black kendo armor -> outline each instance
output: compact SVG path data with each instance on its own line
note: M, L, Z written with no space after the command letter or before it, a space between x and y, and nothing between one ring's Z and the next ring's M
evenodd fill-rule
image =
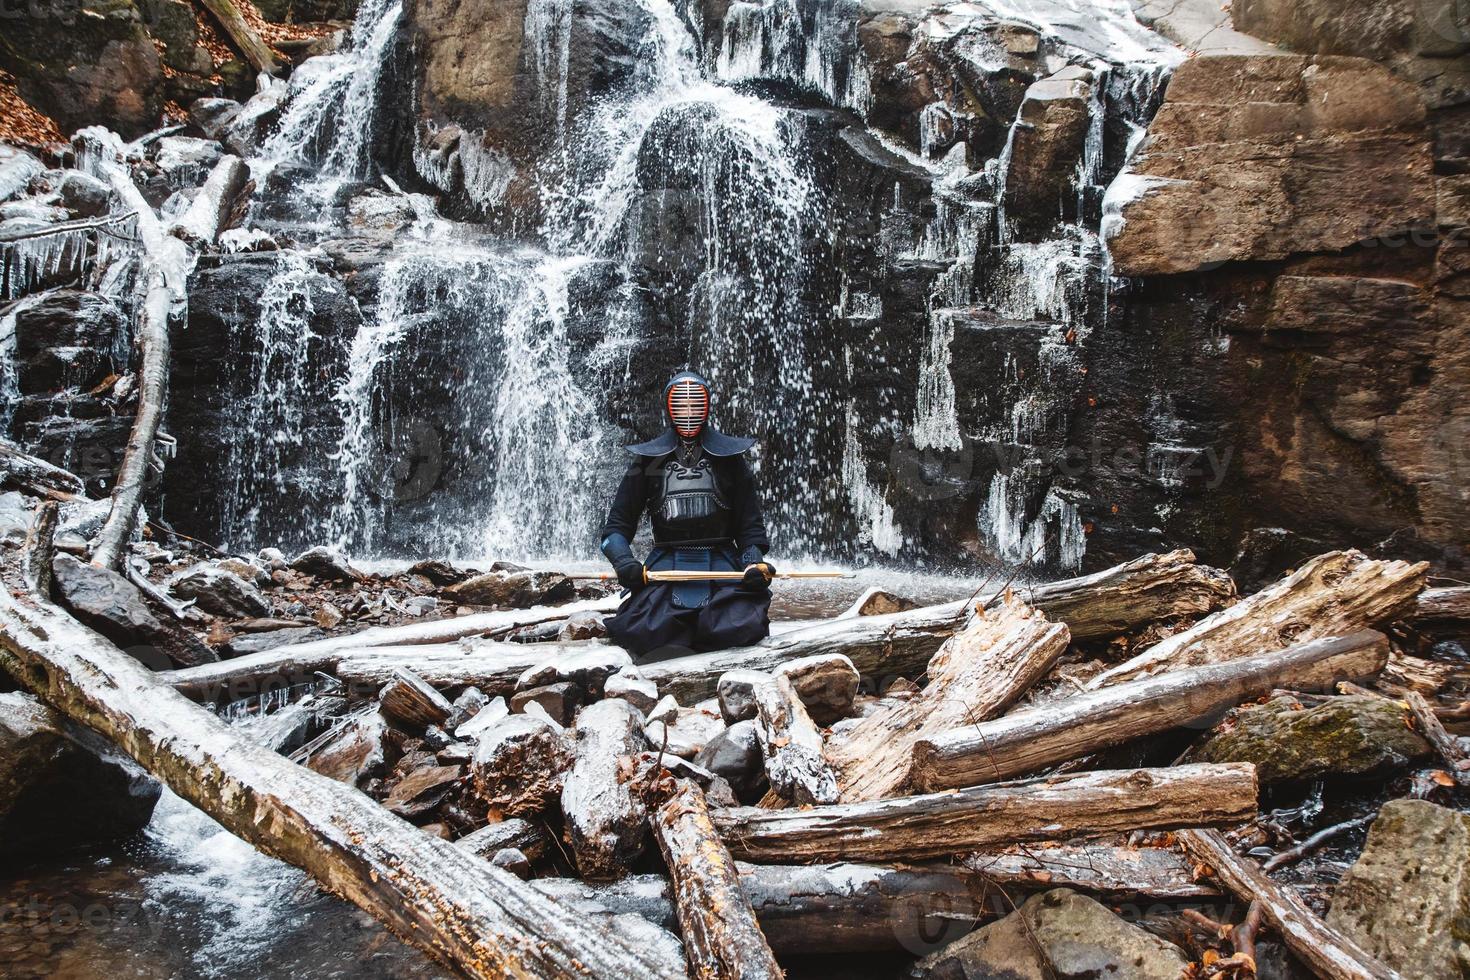
M655 498L648 503L656 545L727 543L733 535L732 511L720 488L711 459L695 446L687 457L683 447L663 461L653 483Z

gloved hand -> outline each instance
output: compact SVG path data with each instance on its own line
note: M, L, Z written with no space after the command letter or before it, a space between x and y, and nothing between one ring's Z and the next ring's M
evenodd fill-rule
M635 594L646 586L645 567L641 562L630 561L619 564L615 569L618 581L622 587Z
M758 563L747 565L740 586L748 591L761 591L768 590L771 582L776 573L775 567L768 562L763 561Z

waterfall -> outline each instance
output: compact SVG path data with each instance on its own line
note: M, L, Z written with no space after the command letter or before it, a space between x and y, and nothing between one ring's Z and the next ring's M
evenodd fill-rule
M402 10L402 0L363 0L342 52L310 58L293 73L285 112L259 155L268 166L281 163L316 164L320 175L327 179L365 176L378 102L381 72L393 42Z
M258 315L254 322L237 325L235 341L249 365L243 395L230 406L231 434L226 472L232 482L225 509L224 539L233 542L258 542L262 509L271 510L286 489L292 454L302 447L305 399L300 396L310 387L309 344L313 311L310 281L315 272L311 259L297 250L275 252L275 269L260 291Z

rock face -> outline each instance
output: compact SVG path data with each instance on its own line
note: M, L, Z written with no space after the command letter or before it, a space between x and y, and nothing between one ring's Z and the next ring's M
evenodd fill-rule
M52 852L128 837L146 826L162 791L160 785L102 741L75 726L27 694L0 694L0 860L5 863L30 861Z
M1011 155L1004 196L1005 215L1018 239L1033 242L1049 237L1059 223L1076 222L1078 215L1078 189L1075 162L1082 157L1089 129L1092 74L1084 68L1071 66L1028 87L1011 138Z
M1177 980L1189 961L1177 947L1119 918L1097 902L1065 889L1057 889L1034 896L1001 920L982 927L919 961L908 975L915 980L967 980L986 976L1011 980L1043 980L1054 977L1128 977L1137 980Z
M1435 212L1432 142L1422 101L1414 86L1365 58L1224 55L1193 58L1177 70L1146 140L1127 172L1108 189L1106 234L1117 272L1137 276L1186 272L1232 260L1272 260L1303 252L1329 252L1369 239L1432 225Z
M1292 697L1278 697L1262 706L1240 708L1194 754L1201 762L1253 762L1261 782L1314 778L1331 775L1356 775L1401 765L1430 751L1427 743L1408 726L1406 712L1396 703L1377 696L1351 696L1331 697L1325 703L1304 709Z
M1463 814L1420 800L1394 800L1385 804L1371 827L1363 854L1337 885L1327 921L1405 977L1458 977L1470 972L1470 823Z

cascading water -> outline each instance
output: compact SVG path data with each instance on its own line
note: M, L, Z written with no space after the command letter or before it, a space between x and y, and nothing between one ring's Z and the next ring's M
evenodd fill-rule
M919 196L897 184L874 240L877 262L936 270L924 288L922 336L903 354L907 404L897 415L873 416L842 384L883 368L883 360L860 365L864 330L877 339L887 314L882 282L826 266L844 251L835 238L835 205L809 145L815 118L787 100L813 99L867 116L874 82L857 44L855 8L780 0L732 3L711 39L668 0L639 0L634 64L612 90L577 102L569 89L577 8L566 0L533 0L525 16L521 66L535 88L549 133L528 173L484 130L443 131L421 121L412 156L420 181L485 211L503 207L513 183L528 176L541 193L534 242L444 220L409 195L416 217L374 271L361 329L346 338L345 366L326 386L342 425L322 475L332 537L351 552L584 557L621 459L617 443L644 432L654 415L608 393L657 385L648 374L689 364L708 374L717 389L716 423L763 439L754 462L771 492L769 521L784 553L896 555L919 538L901 529L892 483L873 482L889 439L944 458L988 439L1016 448L1030 466L1058 439L1082 344L1106 306L1106 254L1088 211L1121 156L1105 121L1149 112L1165 48L1113 3L1096 18L1072 3L1036 0L1014 10L987 4L996 20L1037 25L1067 56L1046 64L1086 64L1091 87L1086 144L1075 160L1075 218L1038 241L1013 234L1004 208L1017 128L988 166L968 161L963 142L944 148L965 121L947 103L918 112L917 153L878 134L878 143L927 183ZM261 162L307 164L335 183L367 175L383 76L402 12L391 0L368 0L343 51L302 65ZM1045 539L1044 562L1075 567L1084 547L1078 510L1041 476L986 472L969 515L991 553L1018 561ZM993 417L973 418L976 394L956 384L955 351L972 347L970 310L983 310L1029 348L1031 365L986 402ZM265 499L272 448L252 448L234 532L242 543L267 543L249 501ZM268 301L256 326L267 349L296 328ZM1081 53L1101 38L1140 63L1123 69ZM265 419L291 418L268 382L250 409ZM956 47L1004 63L979 34ZM939 17L917 43L944 43L949 22ZM827 338L840 324L849 333L834 347Z

